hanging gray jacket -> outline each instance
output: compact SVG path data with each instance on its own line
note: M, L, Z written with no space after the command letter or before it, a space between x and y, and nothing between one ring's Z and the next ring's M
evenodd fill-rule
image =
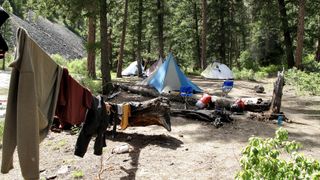
M4 129L2 157L1 172L8 173L13 167L13 155L16 146L21 168L23 179L39 179L39 143L46 137L54 115L60 84L62 73L62 68L57 65L29 36L24 29L19 28L17 31L17 48L15 57L15 61L11 65L12 69L6 113Z

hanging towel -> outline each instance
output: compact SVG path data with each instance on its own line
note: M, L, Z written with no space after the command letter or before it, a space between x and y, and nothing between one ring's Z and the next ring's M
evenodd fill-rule
M17 146L17 149L22 175L26 179L39 179L39 144L46 136L50 127L54 115L59 89L62 72L62 68L57 65L35 42L24 29L19 28L17 31L17 48L15 56L15 61L10 65L12 68L7 105L4 129L1 171L3 173L8 173L13 167L13 154Z

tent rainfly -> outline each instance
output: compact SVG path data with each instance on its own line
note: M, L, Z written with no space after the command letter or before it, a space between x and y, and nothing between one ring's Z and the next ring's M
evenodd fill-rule
M234 79L233 76L233 74L229 67L224 64L216 62L215 62L207 66L207 68L200 74L204 77L210 79Z
M126 76L134 76L138 75L138 65L137 61L135 61L131 63L127 68L122 71L121 75ZM141 68L143 72L144 68L141 63Z
M146 79L144 81L140 82L140 85L148 85L153 87L160 93L169 93L173 91L179 91L181 86L188 86L192 87L192 88L195 93L198 92L202 92L202 90L188 79L178 66L171 52L167 57L164 63L153 73Z
M149 76L154 72L161 66L163 62L161 58L159 58L156 62L151 65L146 71L146 75Z

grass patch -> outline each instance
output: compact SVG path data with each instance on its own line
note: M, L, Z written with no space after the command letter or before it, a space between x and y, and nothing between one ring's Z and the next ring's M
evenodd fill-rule
M55 144L53 148L53 150L58 150L62 148L66 145L67 145L67 141L65 140L61 140Z
M78 179L85 177L84 176L84 174L82 170L76 170L78 171L73 171L72 174L73 178Z

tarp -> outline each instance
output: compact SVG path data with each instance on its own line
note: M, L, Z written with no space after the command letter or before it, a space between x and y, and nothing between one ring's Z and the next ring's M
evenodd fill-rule
M146 70L146 76L150 76L154 71L155 73L155 70L159 68L162 64L163 62L161 58L159 59Z
M121 75L125 76L138 75L138 65L137 61L135 61L131 63L127 68L122 71ZM141 68L143 72L144 68L141 63Z
M207 67L201 74L203 77L211 79L233 79L233 74L229 67L224 64L216 62L215 62L211 64L207 66Z
M171 52L167 57L164 63L153 73L146 79L139 84L144 85L148 85L155 88L160 93L169 93L175 91L179 92L181 86L188 86L192 87L192 88L195 93L198 92L202 92L202 90L188 79L178 66Z

